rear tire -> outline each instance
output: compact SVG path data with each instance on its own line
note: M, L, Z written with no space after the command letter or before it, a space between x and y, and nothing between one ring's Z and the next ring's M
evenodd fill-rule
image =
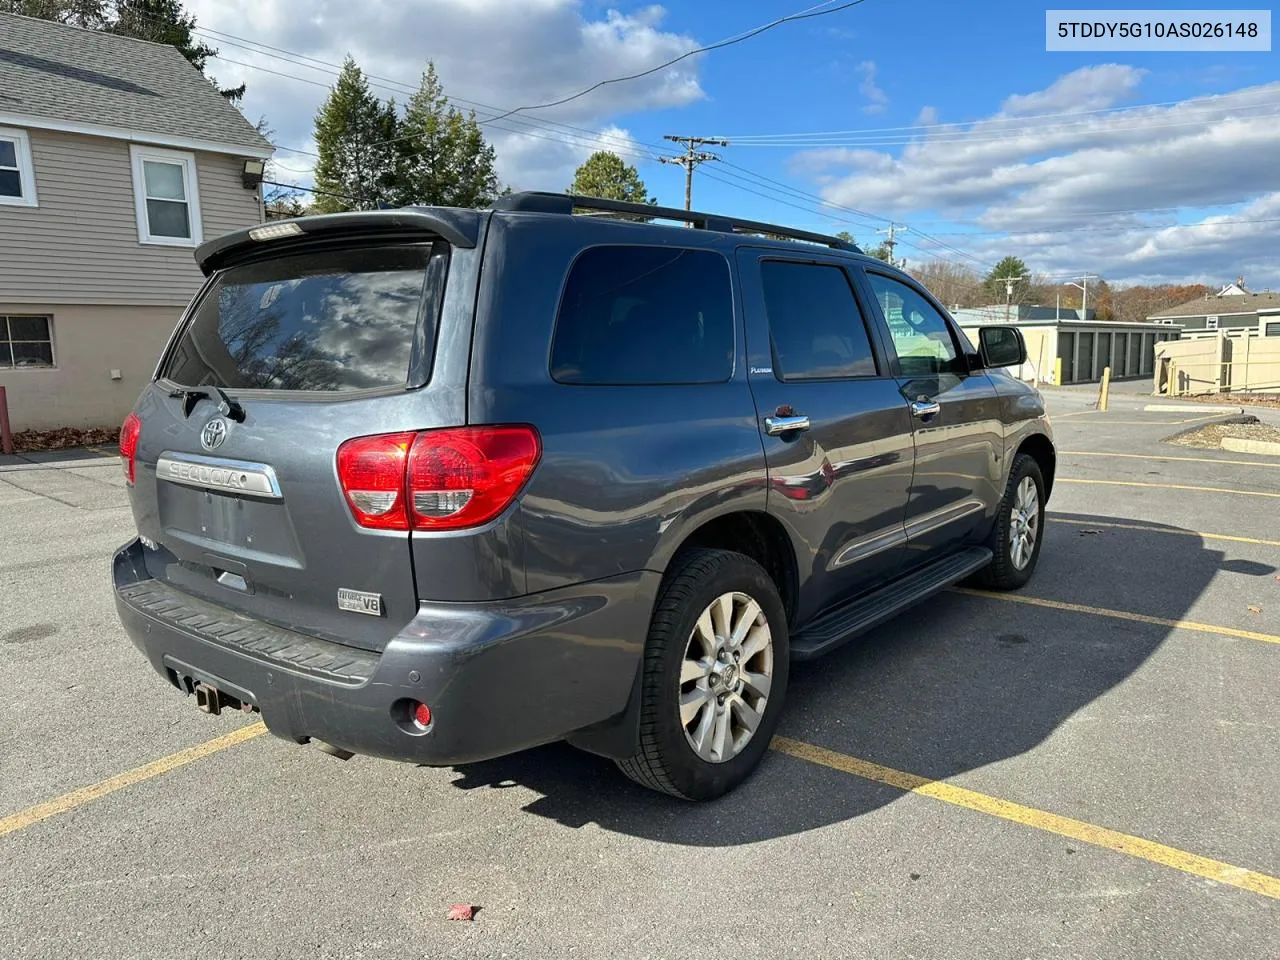
M1005 493L1000 504L995 524L987 544L994 554L992 563L976 575L974 583L985 588L1004 591L1019 589L1027 583L1033 574L1043 541L1045 502L1043 474L1037 461L1028 454L1020 454L1015 458Z
M721 550L697 549L678 557L665 578L650 626L641 678L640 747L635 756L617 763L626 776L648 788L692 801L710 801L732 791L754 771L770 743L783 707L789 671L789 648L785 611L775 583L759 564L742 554Z

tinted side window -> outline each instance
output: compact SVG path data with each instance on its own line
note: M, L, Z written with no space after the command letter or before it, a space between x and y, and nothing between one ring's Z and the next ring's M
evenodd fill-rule
M911 287L883 275L867 272L867 278L874 291L890 330L902 372L907 377L964 373L955 340L945 319L927 300Z
M763 284L776 376L783 381L797 380L876 376L877 370L866 326L846 273L840 267L782 261L764 261L761 266Z
M594 385L721 383L732 377L735 338L732 290L728 263L722 255L708 251L641 246L606 246L588 249L577 258L569 274L557 321L552 352L552 375L558 382Z

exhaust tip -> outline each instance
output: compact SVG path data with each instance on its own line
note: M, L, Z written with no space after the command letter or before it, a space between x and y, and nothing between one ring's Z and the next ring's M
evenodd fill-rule
M201 711L211 715L219 715L222 707L222 697L218 690L203 683L197 683L194 688L197 706Z

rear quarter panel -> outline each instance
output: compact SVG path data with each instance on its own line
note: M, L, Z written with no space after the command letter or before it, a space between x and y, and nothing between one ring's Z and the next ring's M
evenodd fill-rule
M469 420L473 423L531 422L539 429L543 444L542 459L518 505L527 590L531 593L644 569L661 571L684 538L704 522L731 511L765 509L766 485L763 451L747 380L741 304L735 301L735 359L732 379L724 383L668 386L593 386L558 384L550 375L550 351L559 302L570 264L583 249L600 244L665 244L720 251L737 287L732 238L703 231L681 231L552 215L510 214L492 218L483 272L501 282L481 283L469 395Z

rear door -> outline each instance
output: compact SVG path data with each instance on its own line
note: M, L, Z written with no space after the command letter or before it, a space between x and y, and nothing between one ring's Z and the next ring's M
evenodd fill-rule
M358 526L338 481L337 449L350 438L465 424L465 370L477 252L420 235L392 240L372 239L287 245L216 273L180 327L136 409L142 423L132 504L151 575L247 615L338 642L379 650L418 608L408 532ZM441 329L442 311L469 319ZM442 362L456 346L462 348L461 362Z
M797 616L802 620L833 602L891 579L903 564L906 539L903 518L912 472L912 436L907 404L887 368L888 360L842 258L798 252L794 255L744 248L739 253L750 356L749 381L756 404L769 477L768 507L789 528L800 564L801 595Z
M901 396L910 403L915 449L915 468L905 519L911 565L923 562L974 540L994 514L1001 497L1003 438L999 399L991 380L982 371L970 371L968 359L971 348L961 332L922 287L903 276L869 267L863 273L862 281L889 337Z

